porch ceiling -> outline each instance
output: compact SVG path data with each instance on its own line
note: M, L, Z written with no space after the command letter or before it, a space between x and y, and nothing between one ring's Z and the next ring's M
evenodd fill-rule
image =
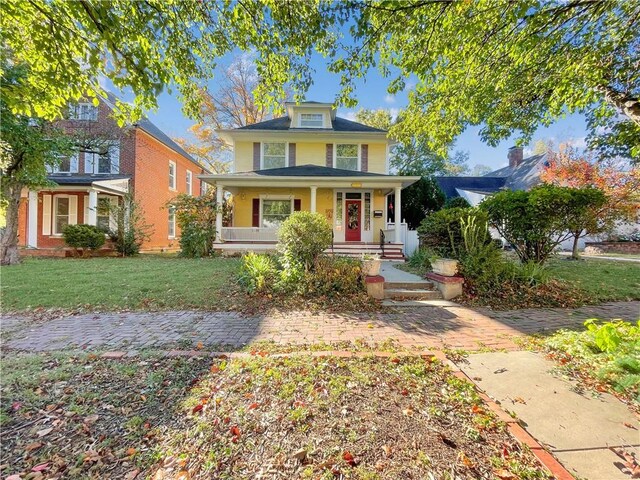
M419 180L419 176L406 176L384 175L367 177L361 176L330 177L324 176L270 176L266 177L256 176L238 176L232 174L228 175L198 175L201 180L212 185L221 185L225 188L230 187L271 187L294 188L316 186L320 188L353 188L374 189L394 188L398 187L405 188Z

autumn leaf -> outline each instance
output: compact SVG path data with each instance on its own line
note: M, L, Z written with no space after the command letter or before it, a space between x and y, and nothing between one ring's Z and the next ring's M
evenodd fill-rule
M240 435L240 430L238 426L236 425L235 425L230 428L230 433L234 436L239 437Z
M408 396L409 392L406 388L403 388L400 393L404 396Z
M474 464L473 463L467 456L464 452L460 452L458 456L459 461L466 467L469 468L473 468Z
M135 448L131 447L127 449L126 454L128 456L132 456L136 454L137 452L137 450Z
M41 442L34 442L25 446L24 449L26 452L30 452L39 448L42 447L43 443Z
M197 346L196 344L196 349L198 350L202 350L204 347L203 342L198 342Z
M345 462L351 466L354 467L358 464L357 463L354 457L349 451L345 451L342 457Z
M31 470L33 471L31 472L40 472L48 469L50 464L48 463L44 463L33 467Z
M195 414L202 411L203 409L203 404L199 403L201 404L197 404L192 410L192 414Z
M505 469L501 469L494 472L495 473L493 474L501 480L517 480L518 477L514 474Z
M124 480L133 480L137 477L140 472L140 470L138 469L134 469L126 474L124 478Z
M248 410L258 409L257 408L259 407L259 403L255 402L251 404L250 404L248 408Z
M43 429L36 432L37 436L39 437L43 437L49 434L53 429L52 427L44 429Z

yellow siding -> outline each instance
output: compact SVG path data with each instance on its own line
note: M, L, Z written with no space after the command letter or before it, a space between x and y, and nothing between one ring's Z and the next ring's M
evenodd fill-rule
M386 174L386 156L387 148L386 144L380 143L370 143L368 148L369 152L368 159L369 166L368 171L370 172L377 173Z
M318 143L305 142L296 144L296 165L304 165L308 164L324 166L326 165L326 143Z
M253 142L235 142L234 146L234 150L235 166L234 171L236 172L253 171Z

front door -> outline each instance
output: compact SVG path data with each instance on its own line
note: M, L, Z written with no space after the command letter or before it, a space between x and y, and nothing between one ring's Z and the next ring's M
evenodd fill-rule
M345 200L345 209L347 214L346 223L345 241L357 242L361 241L361 219L362 215L361 210L361 200Z

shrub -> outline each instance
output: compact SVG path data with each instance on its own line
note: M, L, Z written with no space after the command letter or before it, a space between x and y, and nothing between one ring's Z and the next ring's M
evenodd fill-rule
M422 246L431 249L440 255L453 258L459 258L461 251L460 249L463 242L461 220L471 215L475 216L478 224L487 224L487 215L482 211L475 208L461 208L457 207L442 210L433 213L424 219L417 230L421 241ZM488 234L487 235L487 241L490 241Z
M278 232L278 250L288 260L303 265L306 271L312 269L317 259L332 243L332 228L325 216L319 213L300 211L290 215L281 226Z
M276 263L273 257L269 255L250 252L243 256L239 279L240 283L251 293L263 293L271 291L275 287L278 276L278 271Z
M443 207L444 209L457 208L469 208L472 206L471 205L465 198L461 197L454 197L446 200Z
M116 205L109 207L109 212L115 220L116 228L108 233L117 251L123 256L130 256L138 254L141 246L144 242L148 240L153 232L153 226L146 223L144 211L141 206L135 199L133 194L129 193L124 198L122 202Z
M63 239L68 246L78 249L82 249L87 252L99 249L105 244L105 233L96 226L84 224L78 224L76 225L67 225L63 230Z
M424 273L431 269L431 264L433 259L438 256L430 249L424 247L420 247L412 254L411 254L407 260L407 264L412 268Z
M364 279L361 262L354 258L321 256L316 261L313 271L309 271L305 273L304 282L305 293L309 295L316 295L335 296L355 294L364 291Z

